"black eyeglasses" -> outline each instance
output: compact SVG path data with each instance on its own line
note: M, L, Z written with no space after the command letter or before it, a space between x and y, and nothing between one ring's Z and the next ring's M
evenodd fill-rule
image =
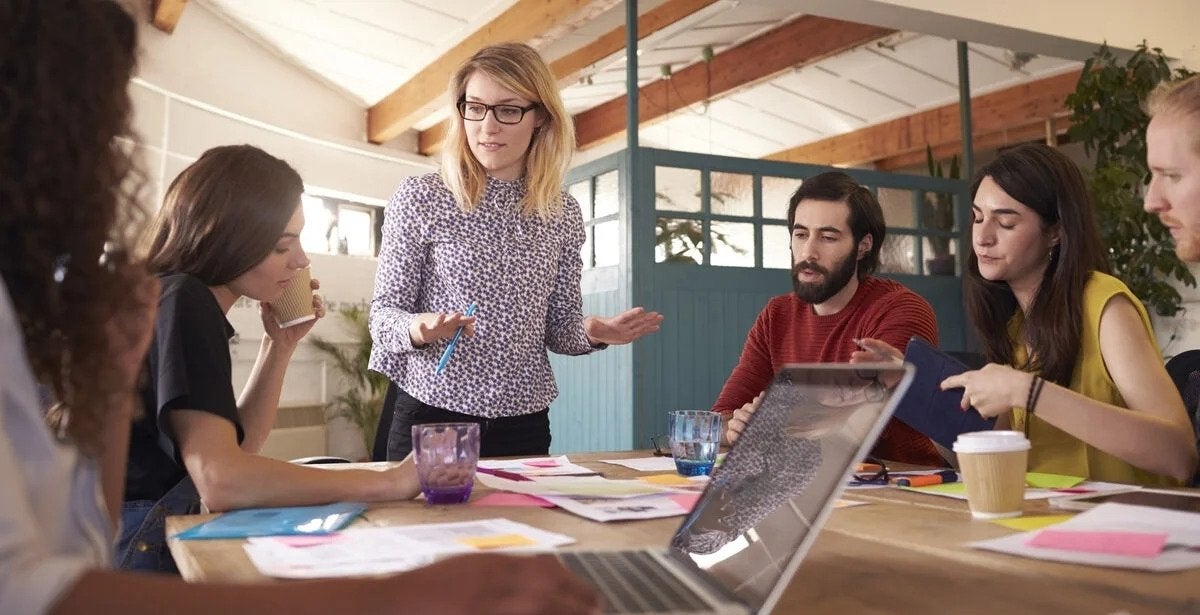
M482 121L490 110L498 123L513 125L520 123L527 112L541 106L538 102L525 107L504 104L494 105L489 105L479 102L459 100L457 106L460 115L464 120L473 121Z
M670 448L668 436L664 435L650 437L650 441L654 449L653 455L671 457L673 456ZM664 444L666 449L664 452Z
M883 461L872 457L867 457L864 462L859 464L856 472L852 475L851 486L872 485L884 485L888 484L889 477L887 468Z

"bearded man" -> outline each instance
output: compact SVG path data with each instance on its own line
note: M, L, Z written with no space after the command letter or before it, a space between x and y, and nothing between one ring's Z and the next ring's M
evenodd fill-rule
M843 172L827 172L805 180L790 199L788 218L791 224L792 281L794 293L773 297L760 313L748 335L741 356L712 408L726 417L726 440L732 442L756 407L759 396L781 366L787 363L846 362L875 355L858 349L857 339L878 338L903 351L912 335L920 336L938 345L937 321L928 302L898 282L873 276L886 231L882 210L873 193ZM929 439L898 420L891 419L871 453L878 458L937 467L946 463Z

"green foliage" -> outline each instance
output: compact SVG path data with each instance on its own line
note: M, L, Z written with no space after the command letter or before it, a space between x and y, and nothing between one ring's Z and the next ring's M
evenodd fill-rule
M329 418L346 418L360 430L368 455L371 450L388 382L387 376L367 369L372 343L368 325L368 311L364 308L356 306L338 311L350 326L354 340L350 345L338 344L316 336L308 338L314 347L331 360L334 370L345 377L350 387L343 393L333 397L326 407L326 413Z
M666 255L663 263L702 264L702 249L704 241L701 221L690 219L672 219L659 217L656 222L656 230L655 243L656 247L662 247ZM745 254L747 249L733 244L725 233L710 231L715 244L723 244L737 254ZM661 192L656 192L656 198L674 207L673 199ZM710 195L712 199L723 203L728 194L715 192Z
M1144 41L1132 56L1122 64L1105 44L1085 64L1075 91L1066 98L1072 121L1068 134L1072 140L1083 143L1086 152L1096 159L1095 167L1088 175L1089 188L1093 199L1103 242L1107 247L1114 271L1146 305L1161 315L1172 316L1181 309L1181 296L1169 282L1173 278L1189 286L1195 286L1195 280L1186 266L1176 257L1169 233L1154 216L1145 212L1142 206L1142 193L1149 176L1146 160L1146 131L1149 121L1141 103L1160 82L1191 75L1185 68L1172 71L1160 48L1148 48Z
M927 229L935 230L950 231L954 229L954 193L926 193L922 203L922 226ZM944 169L940 161L934 162L931 146L927 145L926 149L928 173L932 177L939 178L960 179L961 171L958 154L954 155L949 164L948 169ZM931 236L927 238L933 251L935 258L948 256L951 238L944 236Z

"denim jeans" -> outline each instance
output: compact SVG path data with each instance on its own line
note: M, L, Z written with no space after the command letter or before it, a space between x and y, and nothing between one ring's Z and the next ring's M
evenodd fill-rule
M165 533L165 518L170 515L196 514L200 509L200 498L190 477L186 477L158 500L140 500L128 501L123 504L121 515L122 524L114 555L114 566L120 569L179 573L168 548Z

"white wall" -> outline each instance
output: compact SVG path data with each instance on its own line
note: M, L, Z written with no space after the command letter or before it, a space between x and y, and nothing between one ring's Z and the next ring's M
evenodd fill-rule
M167 183L206 150L217 145L250 143L290 162L304 178L308 192L352 195L370 203L386 201L402 177L431 171L436 166L424 157L392 148L373 146L364 141L366 112L347 96L296 68L244 36L199 3L192 3L171 36L144 24L141 29L142 47L138 75L129 91L134 102L134 125L140 141L138 154L150 180L148 195L157 206ZM366 303L371 297L376 259L344 256L312 255L313 276L322 280L321 293L334 312L341 304ZM340 384L309 345L301 344L289 369L280 406L324 405ZM231 346L236 391L242 389L263 334L255 302L243 300L232 309L228 317L238 332L237 342ZM358 458L363 449L357 434L335 424L329 433L328 453ZM344 343L348 335L335 315L314 326L313 334ZM295 455L326 453L322 450L304 450Z

